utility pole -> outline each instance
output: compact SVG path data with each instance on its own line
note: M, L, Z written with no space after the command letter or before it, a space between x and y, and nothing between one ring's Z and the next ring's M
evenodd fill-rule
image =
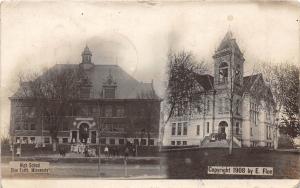
M100 124L101 120L101 117L99 117L98 132L98 141L99 145L98 158L98 177L102 176L101 175L101 171L100 167L101 163L101 144L100 140L101 136L100 137L101 132L101 128Z
M233 47L232 49L230 63L230 136L229 151L229 155L233 154L232 153L233 145L233 105L234 97L233 80L233 75L235 75L236 74L232 74L234 68L233 67L234 55L235 51Z

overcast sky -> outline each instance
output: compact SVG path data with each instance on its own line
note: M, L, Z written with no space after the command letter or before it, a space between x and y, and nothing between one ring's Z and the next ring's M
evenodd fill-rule
M84 3L58 3L54 2L42 3L2 3L1 18L1 118L2 133L6 133L9 122L9 98L18 87L16 75L20 72L40 71L57 63L71 63L78 64L81 60L81 52L87 43L93 54L93 63L98 64L117 64L140 81L150 82L153 78L158 95L163 96L163 83L165 79L167 54L170 49L191 51L197 59L203 60L212 66L212 55L226 33L230 28L240 47L245 56L245 74L249 74L255 65L261 62L279 63L288 61L294 63L299 62L299 24L295 21L300 18L299 11L299 4L285 3L261 3L257 4L243 3L165 3L94 3L90 2Z

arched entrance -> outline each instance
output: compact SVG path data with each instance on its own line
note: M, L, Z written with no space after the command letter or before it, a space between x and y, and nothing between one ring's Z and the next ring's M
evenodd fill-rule
M85 143L87 143L87 140L89 136L89 125L86 123L82 123L81 125L80 123L79 130L79 138L80 142Z
M227 137L226 132L226 127L228 127L228 125L226 121L222 121L219 123L218 130L218 139L221 140L226 139L226 135Z

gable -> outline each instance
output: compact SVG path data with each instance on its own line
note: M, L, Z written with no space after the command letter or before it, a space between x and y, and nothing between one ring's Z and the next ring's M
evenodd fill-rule
M261 73L258 74L245 77L244 76L244 80L243 91L250 94L251 96L252 97L259 100L262 99L273 104L275 103L274 100L273 95L271 91L270 87L268 87L264 81L263 77Z

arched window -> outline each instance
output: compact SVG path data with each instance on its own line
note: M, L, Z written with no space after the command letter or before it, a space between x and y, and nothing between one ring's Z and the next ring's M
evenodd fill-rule
M228 80L228 64L226 62L222 62L219 67L219 83L226 83Z

